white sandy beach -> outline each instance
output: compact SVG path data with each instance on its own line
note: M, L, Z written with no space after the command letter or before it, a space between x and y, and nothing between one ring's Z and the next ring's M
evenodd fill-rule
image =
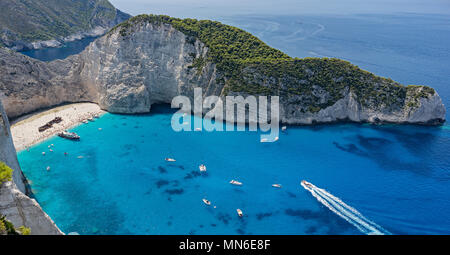
M17 151L23 150L32 145L40 142L62 131L73 127L81 123L96 114L100 115L105 113L97 104L91 103L78 103L74 104L65 105L24 116L11 122L11 130L15 147ZM62 122L57 124L53 124L53 127L43 132L39 132L38 128L44 125L56 117L62 117Z

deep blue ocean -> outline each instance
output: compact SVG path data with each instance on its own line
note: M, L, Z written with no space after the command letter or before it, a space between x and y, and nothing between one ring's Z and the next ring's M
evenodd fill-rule
M155 106L151 114L130 116L107 113L95 122L73 128L82 138L80 142L74 142L55 137L18 154L23 171L30 181L34 196L63 232L77 232L81 234L366 234L360 229L368 222L385 233L400 234L450 234L450 126L426 127L406 125L384 125L380 126L352 124L324 125L305 127L289 127L277 143L259 143L260 134L256 132L174 132L169 125L173 112L167 105ZM442 97L448 112L450 101L450 16L402 14L397 15L307 16L254 16L224 17L219 20L252 32L270 45L297 57L336 57L348 60L364 69L406 84L424 84L434 87ZM300 180L306 180L329 192L317 191L318 199L300 185ZM239 187L228 184L232 178L244 183ZM201 174L198 167L201 163L207 166L207 174ZM213 206L207 206L202 202L203 197L210 200ZM235 211L240 208L245 216L240 219ZM176 163L165 162L166 157L176 158ZM281 190L270 186L275 183L283 184ZM344 202L362 214L346 209ZM343 200L330 199L331 194ZM54 143L53 153L47 148Z

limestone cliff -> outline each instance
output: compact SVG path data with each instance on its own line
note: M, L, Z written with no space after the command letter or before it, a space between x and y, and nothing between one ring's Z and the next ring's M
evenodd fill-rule
M86 37L102 35L112 27L130 18L131 16L118 10L108 0L79 0L75 1L71 0L2 0L0 3L0 36L0 45L16 50L38 49L48 47L60 47L64 42L76 40Z
M24 178L17 160L16 151L13 144L10 131L9 123L1 103L0 101L0 161L4 162L13 169L13 180L3 184L0 188L0 215L6 216L6 219L12 223L17 228L21 226L25 226L31 229L31 234L47 235L62 234L62 233L46 213L41 208L39 204L34 200L25 195L25 178Z
M56 61L49 63L42 62L5 48L0 48L0 98L10 119L36 110L53 106L63 103L87 101L96 101L95 92L91 92L89 88L84 86L84 83L78 80L77 75L77 71L78 65L69 61Z
M90 44L83 52L63 60L45 63L0 48L0 92L4 93L4 104L9 117L15 117L34 110L66 102L92 101L97 103L105 110L118 113L138 113L149 112L153 103L170 103L173 97L179 95L193 96L193 87L202 87L204 96L213 95L223 97L227 95L280 95L280 116L282 122L292 124L326 123L347 120L359 122L381 122L427 124L439 124L445 122L445 108L436 90L425 86L404 86L389 79L376 76L343 60L311 58L294 59L268 46L252 35L242 30L211 21L183 20L163 16L143 15L131 19Z

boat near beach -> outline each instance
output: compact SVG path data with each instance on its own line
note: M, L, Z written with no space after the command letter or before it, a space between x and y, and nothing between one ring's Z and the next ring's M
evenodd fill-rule
M73 132L64 131L59 133L58 132L58 136L66 139L73 140L80 140L80 136Z

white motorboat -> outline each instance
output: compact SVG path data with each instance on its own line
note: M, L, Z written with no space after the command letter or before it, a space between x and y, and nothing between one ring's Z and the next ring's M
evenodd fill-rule
M240 186L242 186L242 183L238 181L234 180L232 180L231 179L230 184Z
M205 199L202 199L205 204L209 206L211 205L211 202L208 200L204 198Z

